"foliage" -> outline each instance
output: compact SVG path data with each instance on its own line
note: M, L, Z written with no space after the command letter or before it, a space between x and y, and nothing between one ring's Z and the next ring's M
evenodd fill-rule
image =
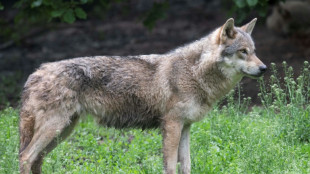
M0 27L6 29L0 32L0 38L3 38L7 40L12 39L18 40L25 36L28 31L35 26L45 26L49 23L54 22L66 23L71 24L78 20L83 20L87 19L88 15L93 12L99 11L102 17L106 14L113 4L127 3L123 0L70 0L72 1L64 0L18 0L14 3L13 7L18 10L14 17L14 25L12 25L12 22L6 19L0 18ZM168 1L161 2L154 2L152 7L143 17L143 24L151 30L154 26L156 21L165 17L165 12L168 7ZM0 10L4 9L4 8L0 1Z
M39 26L43 27L52 22L68 23L71 24L78 20L86 20L90 14L100 14L100 16L105 16L114 4L125 4L129 2L125 0L69 0L15 0L13 6L17 11L14 16L14 22L0 17L0 27L4 29L0 33L0 39L5 40L12 40L18 41L22 38L27 36L28 32L35 26ZM227 7L229 15L235 14L237 16L236 23L241 23L252 11L256 11L259 16L265 17L267 13L268 7L270 4L270 0L235 0L231 1L227 0L222 0ZM169 7L169 1L165 0L161 1L154 1L152 7L139 17L142 18L142 22L147 28L152 29L155 25L157 21L166 17L166 12ZM9 10L11 6L7 7L0 2L0 10ZM273 3L277 3L285 0L274 0Z
M27 0L25 1L19 1L15 4L15 8L20 9L19 13L16 15L15 20L16 22L20 22L23 20L29 20L30 23L43 22L50 21L54 19L59 19L64 22L69 23L73 23L77 18L82 19L86 19L87 15L85 11L83 10L82 5L87 3L91 3L94 1L90 0L71 1L59 0Z
M270 1L268 0L233 0L233 1L232 5L228 7L230 16L231 15L234 14L239 17L236 18L236 23L240 23L239 24L244 20L246 19L246 18L251 12L256 11L259 16L264 17L268 14L267 13ZM277 3L280 1L285 1L283 0L274 0L273 3Z
M162 3L156 2L154 3L153 7L146 15L146 16L143 21L143 24L150 29L151 29L155 26L155 22L159 20L160 19L166 18L165 12L168 8L169 7L169 3L167 1Z
M228 104L222 107L218 106L213 109L203 121L193 124L191 131L191 149L192 173L273 173L277 174L288 173L310 173L310 148L309 139L310 131L309 127L310 97L309 63L305 62L301 75L297 79L293 78L293 69L282 63L286 73L283 84L278 78L275 64L272 69L274 74L271 78L272 85L266 85L265 80L260 80L262 107L254 107L249 111L248 104L250 99L241 97L237 89L237 100L232 99L233 93L228 94ZM49 154L45 158L43 165L43 173L116 173L120 174L127 173L161 173L163 168L162 161L161 143L162 139L158 130L118 130L99 127L93 121L92 116L82 119L72 135ZM18 173L18 111L10 107L0 112L0 128L2 132L0 136L0 173Z
M261 98L262 103L266 110L272 115L277 117L281 117L282 125L283 125L279 133L279 136L286 138L293 142L296 140L300 141L309 142L310 140L310 76L310 66L308 61L305 61L303 68L300 75L295 79L294 76L293 68L288 66L286 62L282 64L285 74L284 79L278 78L276 65L272 63L272 68L273 74L270 78L270 83L272 84L268 89L262 81L261 84L261 92L259 95ZM284 83L280 83L283 79Z
M13 8L17 9L17 11L14 15L13 23L10 19L1 19L1 27L6 29L0 33L2 38L5 40L13 39L17 41L18 40L25 36L30 29L36 26L43 26L52 21L59 20L62 22L73 23L77 19L86 19L87 15L83 9L83 5L94 2L91 0L69 1L63 0L20 0L14 2ZM5 9L10 10L10 6L9 8Z

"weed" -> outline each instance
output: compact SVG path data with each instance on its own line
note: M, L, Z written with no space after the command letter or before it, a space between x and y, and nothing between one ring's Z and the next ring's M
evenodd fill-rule
M286 62L281 63L285 73L285 76L283 80L277 77L277 70L275 64L272 64L272 68L273 74L270 79L271 83L269 90L266 87L266 85L263 80L260 81L261 87L261 93L258 94L261 98L264 108L268 111L268 115L272 117L280 117L279 120L281 120L281 127L279 132L279 136L284 137L289 141L294 142L297 140L305 142L309 142L310 138L310 121L309 117L310 107L310 75L309 68L310 70L309 62L305 60L303 68L299 76L295 80L293 69L292 67L288 67Z

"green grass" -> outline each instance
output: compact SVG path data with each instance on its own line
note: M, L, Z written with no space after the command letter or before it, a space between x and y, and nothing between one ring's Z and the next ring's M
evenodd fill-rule
M261 91L262 107L255 106L248 110L249 99L232 99L232 93L228 98L228 105L221 107L215 107L203 121L193 124L191 131L191 149L192 173L196 174L207 173L264 173L281 174L310 173L310 117L310 80L309 65L307 61L300 76L294 80L291 69L284 64L284 68L288 70L283 84L276 77L277 71L273 65L275 77L271 77L271 86L261 83ZM163 167L162 162L161 143L162 139L158 130L143 131L139 130L126 130L122 131L100 127L96 125L91 117L86 117L80 122L71 136L46 157L43 166L43 173L117 173L121 174L134 173L153 174L162 173ZM10 108L0 111L0 128L2 132L0 136L0 173L18 173L18 110Z

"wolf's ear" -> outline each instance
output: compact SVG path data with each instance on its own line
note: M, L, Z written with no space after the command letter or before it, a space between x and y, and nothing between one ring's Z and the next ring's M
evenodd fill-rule
M256 23L257 19L258 18L254 18L252 21L247 24L244 25L240 28L243 30L247 33L251 35L252 32Z
M222 27L221 29L220 38L220 42L225 44L226 40L235 38L236 32L234 28L234 20L235 19L231 18L229 19L228 19Z

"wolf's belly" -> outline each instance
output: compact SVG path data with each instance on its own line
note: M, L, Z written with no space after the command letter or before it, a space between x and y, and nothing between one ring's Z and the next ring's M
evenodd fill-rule
M155 115L152 113L146 114L136 113L132 113L128 112L130 113L116 113L106 114L103 116L97 117L98 121L99 124L108 127L112 127L121 129L122 128L138 128L145 129L158 128L160 125L160 120L161 120L159 115Z
M145 105L138 105L131 103L127 103L123 105L106 105L87 107L86 112L91 114L97 118L97 122L101 125L108 127L112 127L121 129L122 128L139 128L146 129L157 128L160 126L160 122L162 115L160 112L152 107L149 107Z

